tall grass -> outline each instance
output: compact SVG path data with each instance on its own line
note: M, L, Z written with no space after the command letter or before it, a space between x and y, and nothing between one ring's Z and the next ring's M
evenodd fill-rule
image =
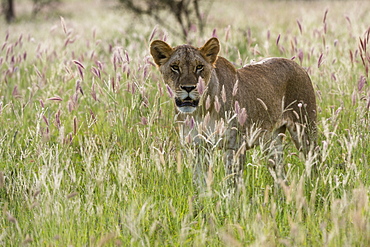
M320 173L315 177L308 175L313 160L301 160L291 142L286 143L284 160L289 184L278 187L268 170L263 152L258 148L248 151L244 174L245 185L239 195L232 197L223 195L225 173L222 159L224 151L217 149L207 151L206 160L214 171L208 173L208 192L200 197L192 183L192 147L181 144L174 119L172 102L149 55L148 47L151 38L165 38L174 45L182 42L158 27L147 24L144 18L141 23L129 24L132 17L93 1L89 2L89 8L71 0L60 11L63 17L43 16L31 23L19 22L0 30L0 203L0 243L5 246L29 245L34 246L241 246L370 246L370 229L369 188L370 127L369 120L370 92L368 83L370 6L365 2L319 2L309 3L257 1L251 2L245 7L238 1L226 4L222 1L214 3L208 29L209 36L217 34L222 44L221 55L231 60L238 68L249 61L271 56L282 56L294 59L308 69L317 93L318 104L319 142L323 160L318 164ZM188 38L194 44L202 44L208 37L199 37L195 31Z

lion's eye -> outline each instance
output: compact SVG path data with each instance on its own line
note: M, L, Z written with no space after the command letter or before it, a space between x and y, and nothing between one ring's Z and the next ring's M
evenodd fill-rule
M180 70L178 65L172 65L171 68L171 70L177 73L180 71Z
M199 72L203 70L204 66L202 65L197 65L196 67L196 71Z

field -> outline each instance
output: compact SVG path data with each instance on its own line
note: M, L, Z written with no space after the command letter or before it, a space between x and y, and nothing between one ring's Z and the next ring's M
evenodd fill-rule
M28 12L29 2L22 0L17 9L17 22L8 25L0 19L0 246L304 246L370 246L370 93L369 76L370 52L370 4L366 1L226 1L218 0L213 3L204 36L193 30L188 40L198 47L214 34L219 38L222 46L221 55L234 62L236 67L271 56L292 58L308 70L317 93L320 155L317 175L311 176L309 172L317 157L302 160L287 136L284 156L289 184L277 186L267 167L266 157L260 148L247 151L244 178L245 185L239 194L232 196L224 194L223 151L217 148L207 151L207 161L214 170L208 174L206 194L198 194L192 182L192 147L181 143L174 118L173 104L149 53L150 40L165 38L172 46L185 42L146 18L139 18L116 6L114 1L83 1L65 0L58 8L43 11L34 18Z

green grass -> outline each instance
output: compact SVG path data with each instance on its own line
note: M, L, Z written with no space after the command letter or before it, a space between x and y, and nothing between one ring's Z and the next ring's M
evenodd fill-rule
M88 2L90 8L71 0L60 6L57 13L65 17L61 20L55 13L45 12L30 22L24 6L19 8L19 21L0 30L0 176L0 244L6 246L226 246L370 246L370 174L369 170L370 150L370 124L369 113L370 89L366 72L370 59L370 53L359 44L368 29L370 5L364 2L294 2L253 1L245 6L238 1L230 3L216 1L210 14L206 36L202 37L197 33L190 33L190 41L200 45L207 39L215 28L222 45L221 55L231 60L239 67L253 59L271 56L292 57L308 69L317 93L318 106L319 142L323 161L319 163L320 171L316 177L309 176L307 171L312 161L305 162L297 157L297 151L291 142L286 142L285 157L289 185L277 186L267 168L266 160L260 148L248 151L244 174L245 185L239 194L231 197L224 195L225 176L221 149L209 150L205 158L213 168L213 173L209 173L207 193L199 196L192 182L192 148L181 144L173 114L173 106L156 68L152 65L148 47L154 25L146 19L135 19L124 11L114 10L112 2L104 5L95 1ZM158 26L154 38L162 38L165 34L172 45L184 43ZM362 75L367 81L363 86L360 82ZM1 20L2 28L7 25Z

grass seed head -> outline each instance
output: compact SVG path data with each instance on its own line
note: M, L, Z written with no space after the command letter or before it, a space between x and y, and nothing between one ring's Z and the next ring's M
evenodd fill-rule
M218 114L221 108L221 105L219 101L218 96L215 96L215 100L214 105L216 111Z
M232 96L236 96L236 95L238 91L238 85L239 81L237 79L233 87Z
M247 115L245 107L244 109L243 107L238 115L238 121L241 126L243 126L245 123L247 119Z
M197 86L198 93L202 96L205 91L206 90L205 83L204 79L200 76L199 75Z
M167 83L166 86L167 92L170 98L174 98L174 94L171 88Z
M221 95L223 103L226 103L227 97L226 98L226 93L224 85L222 86Z
M8 221L9 221L15 224L17 223L17 219L8 212L6 212L7 217Z
M208 110L210 108L211 104L211 99L209 95L208 95L206 99L206 110Z
M65 197L68 199L70 199L78 195L80 193L76 192L73 192L69 194Z

